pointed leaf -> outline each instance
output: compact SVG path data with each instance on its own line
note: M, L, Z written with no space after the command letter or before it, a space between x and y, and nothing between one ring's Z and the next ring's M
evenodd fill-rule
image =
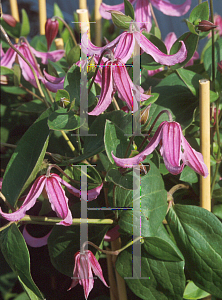
M29 32L30 34L30 25L28 16L25 10L23 9L21 10L22 14L22 22L21 27L20 36L26 36L24 37L28 36Z
M14 206L19 196L29 185L35 178L40 168L42 161L43 161L48 143L49 133L49 129L47 123L48 117L50 113L49 109L44 112L26 132L21 139L18 144L8 164L3 178L2 189L3 194L11 205Z
M48 119L48 125L50 129L62 131L61 130L69 131L74 130L80 127L83 124L80 124L80 117L74 114L74 112L72 111L67 112L67 109L63 108L57 110L50 115Z
M1 250L7 262L12 269L18 276L20 282L32 300L44 299L41 293L35 284L31 276L30 271L30 259L28 249L24 239L21 233L16 225L13 224L0 233L0 240Z
M198 20L208 20L209 18L209 6L207 1L204 1L204 2L198 5L191 11L189 19L190 22L193 23Z
M186 299L201 299L206 297L210 295L210 294L202 290L196 286L193 282L194 281L189 281L189 282L186 287L184 293L183 298Z
M194 206L179 205L175 204L169 211L166 217L168 223L178 246L184 256L187 270L190 276L190 277L197 286L217 297L222 298L222 240L222 224L212 213L202 208Z
M128 0L124 0L125 14L126 16L130 16L133 20L135 20L134 11L134 9L132 5Z
M62 19L64 19L63 13L62 12L57 3L54 3L54 9L53 14L54 16L58 16ZM62 30L63 29L63 25L64 25L62 21L58 19L59 25L59 29L60 35Z

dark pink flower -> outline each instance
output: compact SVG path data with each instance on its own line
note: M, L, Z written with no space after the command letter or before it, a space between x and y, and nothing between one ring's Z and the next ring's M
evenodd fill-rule
M160 153L162 156L165 164L168 171L174 175L181 173L185 165L187 165L200 175L207 177L208 175L208 170L203 160L202 154L193 149L182 134L182 130L180 124L176 122L169 122L165 121L161 123L153 137L151 139L149 143L143 151L137 155L131 158L117 158L112 154L114 160L117 165L126 168L132 167L135 165L137 165L145 159L147 155L151 154L158 145L160 142L161 144Z
M2 17L5 22L12 27L15 27L17 22L14 17L8 14L3 14Z
M87 299L89 294L92 289L94 285L93 273L100 278L100 279L104 284L104 285L108 287L108 286L103 276L103 273L101 267L99 263L93 254L90 250L84 250L84 252L83 253L77 252L75 255L75 264L73 274L73 279L70 287L69 290L76 286L78 283L83 286L85 298Z

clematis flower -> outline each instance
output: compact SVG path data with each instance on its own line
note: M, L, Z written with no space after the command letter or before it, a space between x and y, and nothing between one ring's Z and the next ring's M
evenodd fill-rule
M176 34L173 32L169 32L171 33L168 33L164 41L165 45L167 49L167 52L170 53L171 48L175 42L176 42L177 38ZM185 66L186 67L194 64L194 61L198 59L199 57L199 55L197 51L196 50L193 56L190 60ZM163 70L163 68L160 68L156 70L148 70L148 75L151 76L152 76L159 72Z
M179 5L172 4L167 0L130 0L128 1L132 4L136 4L135 9L135 17L136 21L140 23L140 28L144 28L145 29L149 32L152 26L151 13L150 9L149 4L150 3L159 10L166 15L173 16L181 16L187 13L190 8L191 4L191 0L186 0L183 4ZM108 12L111 10L121 11L124 12L124 3L123 3L116 5L108 5L104 3L102 3L100 7L100 13L104 19L111 19L111 14Z
M94 285L93 273L100 278L104 285L108 287L108 286L103 276L102 270L100 265L99 263L93 254L90 250L84 250L83 254L82 252L81 254L79 250L75 255L75 264L73 274L73 279L70 288L67 290L69 290L76 286L78 283L83 286L84 291L85 299L87 299L89 294L92 289Z
M126 168L133 167L133 165L137 165L145 159L147 155L151 154L158 145L161 142L160 154L162 155L165 165L169 172L175 175L181 173L185 165L187 165L200 175L207 177L208 173L208 170L203 160L202 154L193 149L182 134L182 130L180 124L176 122L169 122L165 121L161 123L153 137L151 139L149 143L143 151L137 155L131 158L125 158L121 159L116 157L112 154L113 159L117 165ZM183 163L181 165L181 159Z
M31 51L37 57L41 58L41 62L44 64L48 64L48 60L55 62L62 58L64 54L64 50L57 50L50 52L40 52L36 50L30 46L30 50L28 45L24 42L21 42L23 43L13 45L25 56L25 57L30 63L33 67L37 75L38 79L42 81L44 85L45 84L49 83L48 82L39 72L39 65L36 65L36 63L33 58ZM13 65L13 64L16 60L16 56L18 59L18 61L22 71L22 74L25 80L29 82L34 86L37 87L35 79L33 74L30 68L24 60L11 48L9 48L5 54L2 50L1 53L1 65L11 69ZM50 88L51 84L48 84L49 90ZM53 91L56 89L54 85L54 89ZM61 88L59 85L58 89Z
M142 50L148 54L152 56L155 61L163 65L171 66L181 62L185 60L187 56L187 51L185 45L183 41L181 41L181 48L176 54L172 55L168 55L162 52L150 41L142 34L142 31L139 31L136 23L131 23L128 32L126 31L121 34L115 39L113 41L102 47L98 47L92 44L88 38L87 33L83 34L81 42L81 47L83 52L89 56L96 55L100 56L104 50L111 49L115 48L114 53L114 57L119 59L123 62L126 63L131 56L133 52L135 43L139 44Z
M58 217L63 219L59 224L67 226L72 224L72 216L68 206L68 199L65 194L65 192L62 188L61 184L67 187L70 193L74 194L76 196L80 197L81 191L75 188L65 181L61 179L59 175L53 173L48 176L44 175L37 178L31 188L23 203L19 209L14 212L10 213L5 213L0 209L0 214L6 219L10 221L17 221L21 219L25 216L27 210L34 206L36 202L38 197L43 193L45 197L48 197L50 203L53 211L55 211ZM88 192L88 200L90 201L94 199L99 195L102 185L89 191Z

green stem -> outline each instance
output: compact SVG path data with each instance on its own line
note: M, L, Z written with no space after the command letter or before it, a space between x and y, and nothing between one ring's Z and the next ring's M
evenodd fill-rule
M214 33L214 29L212 29L212 77L213 87L215 91L215 48ZM213 6L213 0L210 0L210 8L211 18L211 22L214 23Z
M53 16L54 19L57 19L61 21L65 26L69 32L71 36L71 38L72 38L75 45L76 47L78 45L74 35L73 34L73 33L69 26L61 17L57 16Z
M132 143L135 137L134 135L132 136L131 136L130 140L125 153L124 158L126 158L129 150L130 146Z

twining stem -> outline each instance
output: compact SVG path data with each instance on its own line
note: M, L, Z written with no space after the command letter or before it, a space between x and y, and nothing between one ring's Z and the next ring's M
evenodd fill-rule
M113 99L112 100L115 106L116 110L120 110L120 108L117 102L117 101L113 95Z
M12 49L27 63L31 70L33 74L38 88L41 96L43 98L44 102L49 109L50 106L47 101L46 102L45 96L42 90L39 80L33 67L30 63L23 55L11 42L7 34L2 26L3 25L0 25L0 29L5 37L6 39L6 40Z
M1 141L0 145L4 147L16 148L18 146L16 145L6 143L2 143Z
M168 204L167 213L174 203L173 194L180 189L189 189L189 185L183 184L178 184L174 186L168 191L170 192L167 192L167 198Z
M40 100L44 103L44 100L36 94L24 86L20 83L19 87L23 89L28 93L35 97L36 98Z
M137 237L137 238L132 241L131 241L125 245L125 246L117 250L113 251L104 250L100 248L96 245L93 243L89 241L84 242L81 249L81 253L84 253L84 247L88 244L92 246L98 250L105 254L113 255L117 255L127 248L131 246L135 243L140 240L142 244L143 242L144 244L144 241L142 237Z
M150 9L151 13L152 16L156 27L159 29L159 26L154 12L153 9L151 2L149 2Z
M73 34L73 33L69 26L61 17L57 16L53 16L52 19L55 18L53 19L57 19L61 21L67 29L68 30L73 41L76 47L78 45L74 35Z

